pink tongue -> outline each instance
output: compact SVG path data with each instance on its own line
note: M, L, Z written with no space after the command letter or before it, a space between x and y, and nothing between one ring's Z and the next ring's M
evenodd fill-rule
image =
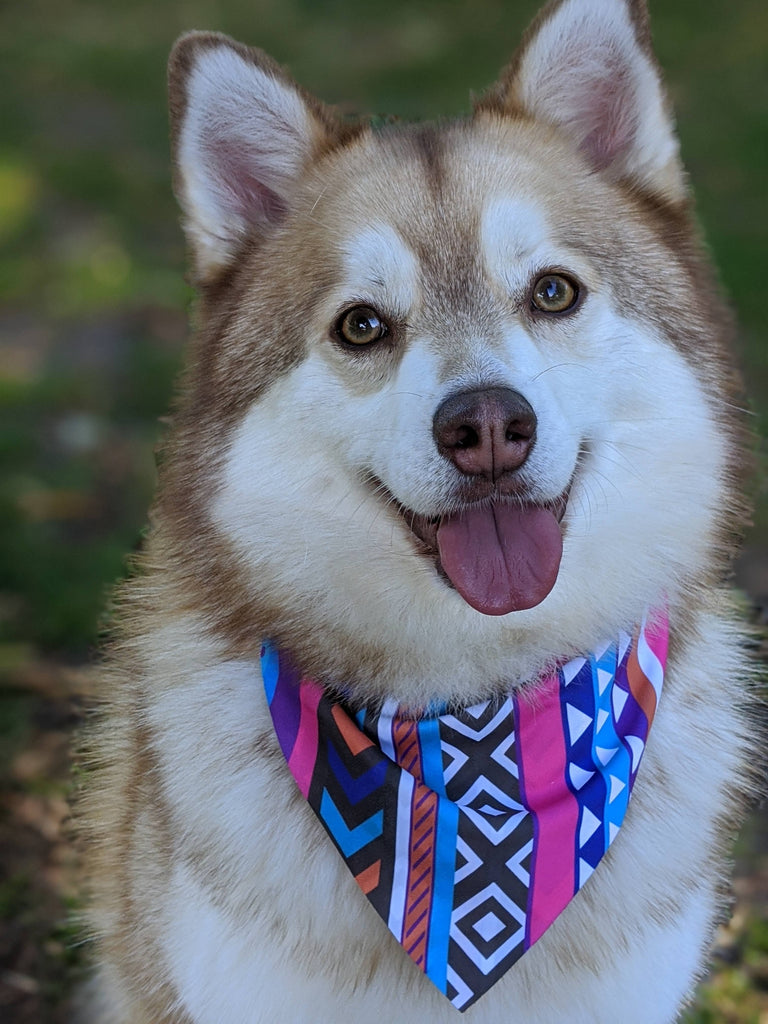
M556 581L562 553L562 535L556 517L549 511L540 507L522 507L500 504L484 508L474 508L443 519L437 533L437 541L442 567L458 592L473 608L487 615L500 615L536 606L547 596Z

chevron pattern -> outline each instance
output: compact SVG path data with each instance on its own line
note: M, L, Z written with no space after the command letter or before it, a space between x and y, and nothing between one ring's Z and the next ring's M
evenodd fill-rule
M417 966L463 1012L504 974L547 929L593 873L621 827L662 688L668 641L667 615L656 612L649 626L644 619L634 643L625 635L589 657L574 659L533 688L533 701L520 694L453 712L409 719L388 703L380 711L352 716L342 704L333 702L316 682L300 678L288 655L265 642L262 652L262 674L277 738L290 770L366 897Z

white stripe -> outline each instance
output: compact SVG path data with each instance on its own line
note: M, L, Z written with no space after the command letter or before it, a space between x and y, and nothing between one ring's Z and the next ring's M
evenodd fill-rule
M660 696L662 688L664 671L661 663L658 658L648 645L645 635L645 617L638 637L637 654L639 664L644 674L651 683L656 693L657 701Z
M581 888L593 873L594 869L587 861L580 857L579 864L579 888Z
M451 1001L456 1009L461 1010L473 995L472 991L458 974L449 966L447 970L447 981L456 990L456 994Z
M380 749L390 760L395 761L395 754L393 740L393 718L397 711L398 707L397 701L389 700L384 703L381 711L377 727L378 736Z
M410 824L412 795L415 782L414 778L408 771L401 771L398 787L397 808L396 843L393 881L388 922L388 927L399 942L402 938L402 934L409 860Z
M621 663L631 643L631 636L622 630L619 634L618 659L618 663Z
M480 729L474 729L471 725L452 715L446 715L440 716L440 722L449 726L470 739L478 742L492 733L503 719L512 714L512 703L508 697L502 704L490 722ZM473 718L477 718L487 709L489 702L465 710L470 712Z
M641 738L633 735L626 737L626 741L630 746L632 753L632 771L636 772L644 751L645 744Z

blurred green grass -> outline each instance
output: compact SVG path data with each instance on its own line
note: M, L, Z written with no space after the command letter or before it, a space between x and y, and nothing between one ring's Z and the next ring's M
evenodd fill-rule
M108 590L124 569L126 554L139 543L154 482L152 451L182 355L190 293L184 281L184 247L171 190L165 93L165 60L175 36L190 28L216 29L263 48L289 67L304 86L347 111L421 118L466 112L470 95L493 82L538 6L537 0L160 0L26 0L0 4L0 674L8 681L0 702L0 777L4 781L17 755L43 734L45 699L19 691L18 679L34 664L82 662L96 642ZM768 203L768 7L763 0L651 0L655 41L678 116L681 140L706 232L741 323L742 361L759 432L768 434L768 348L765 343ZM736 962L725 966L689 1018L690 1024L765 1024L766 931L746 921ZM768 553L768 503L761 493L751 551ZM36 893L10 879L10 904L35 909ZM25 793L38 782L17 772L12 783ZM768 596L765 580L753 597Z

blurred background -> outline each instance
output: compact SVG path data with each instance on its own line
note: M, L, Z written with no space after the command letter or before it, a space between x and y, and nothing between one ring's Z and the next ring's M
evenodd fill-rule
M217 29L270 51L307 88L350 112L422 118L468 111L470 90L480 91L494 80L538 6L537 0L116 0L0 0L0 660L0 1020L11 1022L67 1022L69 992L87 957L71 917L77 913L76 858L68 828L69 744L92 697L89 671L108 593L140 539L154 482L153 449L184 348L191 294L184 281L185 253L170 185L164 67L174 37L190 28ZM766 345L768 168L768 6L764 0L651 0L655 41L678 116L682 145L705 230L741 324L741 357L758 437L768 429L768 349ZM765 816L757 813L738 846L735 916L720 936L715 972L687 1019L691 1024L768 1023L768 872ZM756 482L757 514L738 578L760 621L768 603L768 500Z

